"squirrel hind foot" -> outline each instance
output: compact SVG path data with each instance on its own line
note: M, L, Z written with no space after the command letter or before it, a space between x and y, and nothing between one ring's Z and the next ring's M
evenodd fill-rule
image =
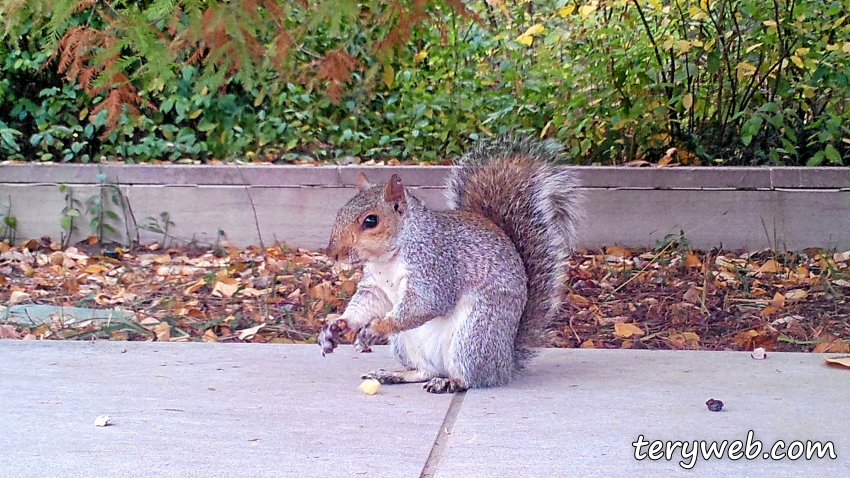
M429 377L422 372L414 370L389 371L384 369L380 369L375 371L369 372L361 375L361 379L371 379L376 380L382 384L389 384L412 383L428 381Z
M463 391L467 389L463 384L460 379L454 378L434 377L425 383L423 387L425 390L431 393L441 394L446 393L455 393Z

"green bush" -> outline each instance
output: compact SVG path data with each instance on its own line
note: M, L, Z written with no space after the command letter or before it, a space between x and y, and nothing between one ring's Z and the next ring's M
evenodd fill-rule
M252 159L261 160L332 159L350 155L362 158L438 161L456 154L478 139L506 132L525 132L559 139L569 146L574 163L616 164L636 159L657 160L671 147L678 148L678 159L689 164L843 164L848 152L850 33L847 8L841 1L655 0L468 2L465 7L458 0L381 2L252 0L199 2L174 0L83 2L76 0L0 0L0 11L8 20L0 47L0 156L27 160L84 162L118 158L129 162Z

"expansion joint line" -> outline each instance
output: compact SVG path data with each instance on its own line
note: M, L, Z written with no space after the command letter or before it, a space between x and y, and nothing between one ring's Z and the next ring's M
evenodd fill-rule
M440 461L454 427L455 421L462 407L467 391L463 391L454 394L451 401L434 443L419 478L427 478L435 476Z

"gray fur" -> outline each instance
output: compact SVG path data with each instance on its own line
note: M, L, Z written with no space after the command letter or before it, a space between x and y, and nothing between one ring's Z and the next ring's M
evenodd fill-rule
M528 278L528 300L523 311L514 345L516 365L520 366L531 354L530 348L540 344L545 329L557 315L564 298L564 284L567 262L576 242L576 230L582 218L581 198L577 191L578 182L572 173L555 165L561 153L561 146L553 141L543 142L526 137L515 138L507 136L486 143L480 142L457 161L461 167L454 170L448 179L447 200L452 209L476 212L487 217L505 231L520 253Z
M576 180L570 173L553 165L561 149L556 143L509 137L477 145L457 162L462 166L454 170L447 181L450 211L432 211L406 190L401 195L397 177L386 185L365 186L337 215L328 250L336 258L364 266L364 278L342 316L324 328L318 340L324 352L332 352L343 328L359 329L357 343L363 350L386 329L396 357L406 370L389 372L382 370L363 375L385 383L426 382L426 390L438 393L507 384L541 338L543 330L553 320L562 302L567 259L575 243L576 227L580 217ZM381 224L396 224L380 236L369 235L360 228L357 219L374 211L381 217ZM376 322L392 324L391 328L376 327Z

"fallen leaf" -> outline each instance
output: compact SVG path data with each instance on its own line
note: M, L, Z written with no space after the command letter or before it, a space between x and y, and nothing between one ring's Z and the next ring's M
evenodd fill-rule
M259 332L259 330L263 328L266 324L262 324L246 329L238 331L238 339L243 341L251 338Z
M20 339L21 337L16 331L14 326L6 324L0 324L0 339Z
M207 329L202 336L202 340L205 342L217 342L218 338L214 331L211 329Z
M691 304L697 304L701 302L702 296L702 291L697 287L692 285L688 291L683 295L683 300Z
M824 360L827 364L838 365L850 368L850 356L837 356L835 357L826 357Z
M79 281L74 277L70 277L62 282L61 286L63 290L70 294L75 294L79 292L80 288Z
M92 264L83 269L83 272L90 274L101 274L110 270L109 268L101 264Z
M850 344L846 343L838 338L834 340L826 341L818 343L814 349L812 353L850 353Z
M622 323L626 322L628 319L628 317L622 316L616 316L614 317L597 317L597 321L600 326L605 326L613 324Z
M698 256L691 250L685 258L684 263L685 267L697 268L702 266L702 263Z
M801 289L795 289L785 293L784 298L790 302L799 301L805 299L808 295L808 291Z
M674 147L675 148L669 148L666 152L664 156L660 158L657 164L658 167L663 167L668 165L672 161L678 150ZM689 109L689 106L686 106L686 109Z
M580 308L588 308L591 304L589 300L582 296L574 293L570 293L568 297L569 302L573 305Z
M635 335L641 336L645 333L643 329L636 325L631 323L615 323L615 334L619 337L626 338L631 337Z
M169 341L171 338L170 334L171 326L167 322L163 321L158 324L158 325L154 327L153 331L155 332L158 341Z
M184 289L183 294L186 295L191 295L195 293L202 287L206 284L205 279L200 279Z
M770 259L763 264L757 271L761 273L777 273L781 269L781 265L774 259Z
M580 349L581 348L586 349L590 349L595 348L595 345L593 341L594 340L588 339L581 343Z
M224 297L231 298L238 289L238 285L234 284L229 284L221 281L217 281L213 288L212 294L219 297Z
M628 258L632 256L631 252L627 249L623 247L617 245L613 245L606 248L605 251L607 255L618 257Z
M9 300L9 304L14 304L19 303L30 300L30 294L20 291L13 291L10 296Z
M772 299L768 301L768 306L775 307L779 310L785 306L785 295L781 294L782 293L777 292Z

